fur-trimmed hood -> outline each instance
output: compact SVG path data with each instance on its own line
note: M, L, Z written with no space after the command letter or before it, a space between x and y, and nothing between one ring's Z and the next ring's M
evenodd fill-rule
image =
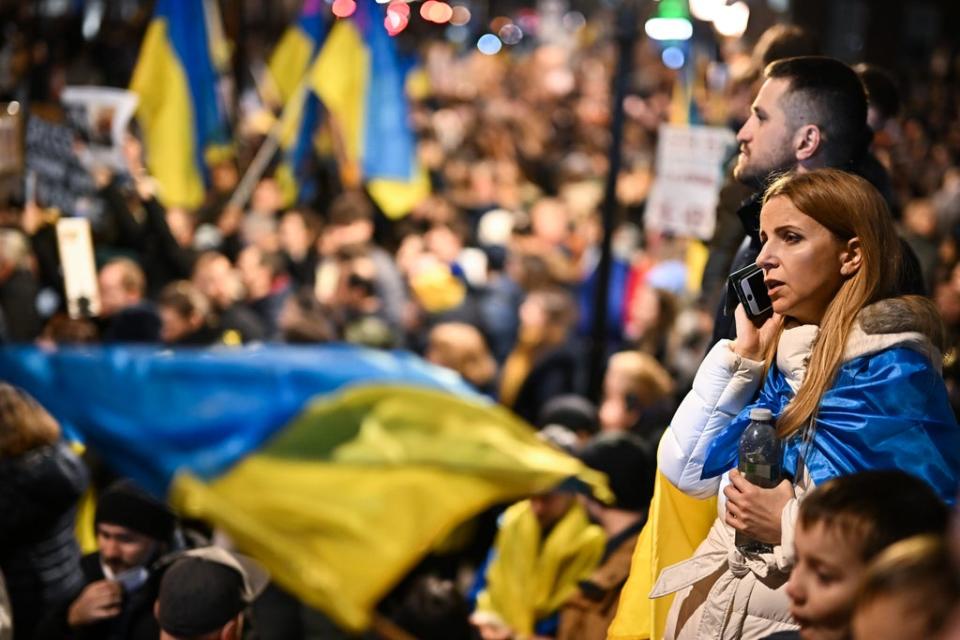
M844 350L842 362L879 352L894 347L909 348L925 355L939 372L942 367L942 350L945 338L944 328L938 311L929 299L918 296L904 296L881 300L866 307L859 313ZM801 325L784 330L778 344L777 367L785 376L789 384L795 393L802 382L812 345L820 329L815 325Z

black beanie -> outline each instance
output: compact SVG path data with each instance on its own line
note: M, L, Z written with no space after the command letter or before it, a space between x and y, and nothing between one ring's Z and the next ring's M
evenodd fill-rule
M654 456L644 442L635 435L627 433L609 433L595 436L581 449L578 456L586 465L607 475L610 487L615 497L614 507L628 511L638 512L647 510L652 497L656 465Z
M537 421L537 427L541 429L551 425L559 425L568 429L573 432L586 432L591 434L599 432L598 414L596 406L586 398L575 394L563 394L555 397L546 402L540 410Z
M95 524L105 523L125 527L158 541L165 542L169 541L173 533L175 525L175 516L169 508L146 493L129 480L121 480L112 484L99 498L95 518Z

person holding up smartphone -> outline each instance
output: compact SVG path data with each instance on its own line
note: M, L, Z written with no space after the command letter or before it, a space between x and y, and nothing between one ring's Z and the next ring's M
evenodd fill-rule
M692 389L676 413L659 447L658 462L662 474L682 492L700 499L718 495L718 518L691 560L666 568L661 574L650 597L676 593L667 623L665 638L762 638L772 633L796 629L784 589L793 561L793 532L799 500L810 487L847 473L878 468L897 468L926 480L944 501L952 501L960 472L960 432L949 405L938 365L943 330L935 308L928 300L914 296L891 298L896 282L898 238L882 196L862 178L830 168L780 178L766 192L760 217L762 248L756 260L772 308L751 318L742 305L736 309L737 339L719 341L701 364ZM738 443L754 407L770 408L784 448L783 469L789 477L772 490L755 487L736 471ZM734 546L737 531L772 546L772 552L743 552Z

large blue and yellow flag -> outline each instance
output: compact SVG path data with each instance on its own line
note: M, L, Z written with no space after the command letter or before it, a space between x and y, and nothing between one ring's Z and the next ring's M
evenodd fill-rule
M229 143L229 128L223 103L218 97L216 88L218 79L211 57L210 42L203 0L158 0L153 18L147 30L129 88L140 97L136 116L142 126L146 145L147 167L159 186L158 197L168 206L196 207L202 203L205 193L204 178L206 171L205 154L209 148Z
M358 170L371 195L386 215L395 218L405 214L430 193L429 178L417 161L416 139L411 126L406 83L412 65L401 58L395 43L383 26L386 10L372 0L358 0L356 12L348 19L341 19L333 26L310 72L311 85L334 121L343 145L343 154L347 162Z
M574 459L546 445L513 414L470 391L458 377L408 354L379 352L338 345L306 348L272 347L216 351L160 351L147 348L72 349L49 352L29 347L0 349L0 378L27 390L118 471L167 499L181 515L206 519L227 532L240 549L265 562L277 582L349 629L364 629L376 602L420 559L459 524L493 504L510 501L572 481L606 490L603 478Z
M287 29L270 57L268 67L280 104L284 105L280 135L280 145L283 157L276 174L287 207L312 196L308 187L312 182L308 173L314 138L319 119L319 104L317 96L310 90L307 81L307 73L326 35L326 23L322 0L304 0L301 11L296 21Z

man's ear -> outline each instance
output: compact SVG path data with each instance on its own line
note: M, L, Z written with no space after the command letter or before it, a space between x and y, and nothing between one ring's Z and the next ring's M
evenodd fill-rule
M850 277L857 273L861 267L862 261L862 250L859 238L855 237L847 242L846 248L841 255L840 273L845 277Z
M806 124L799 128L795 136L795 154L797 162L799 163L809 160L817 154L823 143L822 133L819 127L814 124Z

